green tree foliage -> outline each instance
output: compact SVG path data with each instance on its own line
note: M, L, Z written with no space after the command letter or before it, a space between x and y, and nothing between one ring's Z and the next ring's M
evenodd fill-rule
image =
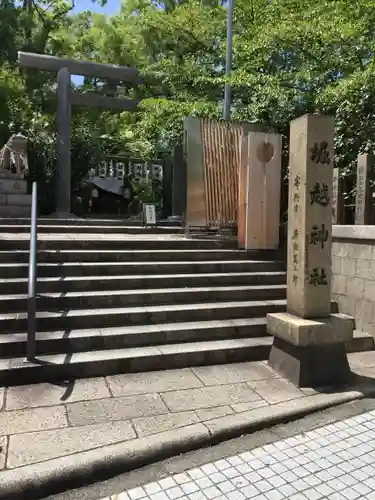
M74 14L71 1L0 0L0 140L16 130L24 130L35 147L35 157L44 178L52 176L55 162L54 140L55 124L54 75L32 71L20 71L17 65L17 51L25 50L138 67L144 77L145 84L136 89L90 78L84 80L83 87L107 94L133 97L142 100L138 112L116 114L94 110L75 109L73 119L73 165L76 179L108 148L134 155L148 157L167 152L182 136L182 119L188 115L220 118L222 110L226 39L226 1L215 0L122 0L121 7L115 15L107 16L90 11ZM233 70L229 80L233 88L233 119L261 123L279 131L288 139L288 121L306 112L328 112L336 115L336 161L347 176L352 172L358 152L375 150L374 137L375 68L373 60L375 37L375 0L236 0L234 27L234 47Z

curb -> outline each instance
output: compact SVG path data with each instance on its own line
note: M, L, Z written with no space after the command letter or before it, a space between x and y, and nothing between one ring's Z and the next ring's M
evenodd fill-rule
M361 390L355 390L339 393L314 395L245 412L218 418L204 423L194 424L158 434L106 446L14 469L8 469L0 473L0 500L35 500L70 489L81 487L165 459L233 438L279 424L285 423L318 411L374 395L375 389L366 386Z

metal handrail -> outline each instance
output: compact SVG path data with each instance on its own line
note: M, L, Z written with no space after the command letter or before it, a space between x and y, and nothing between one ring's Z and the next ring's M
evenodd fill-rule
M28 298L27 302L28 320L27 345L26 354L27 361L35 361L36 347L36 290L37 268L37 183L33 181L32 188L32 201L31 214L30 237L29 267L28 284Z

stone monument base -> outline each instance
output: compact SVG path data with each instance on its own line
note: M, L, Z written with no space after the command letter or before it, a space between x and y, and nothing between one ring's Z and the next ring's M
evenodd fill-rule
M27 194L27 181L18 178L0 177L0 217L10 218L15 217L30 217L31 213L31 195Z
M347 383L351 378L351 372L348 361L345 344L353 338L354 322L352 317L342 314L333 314L328 317L314 320L304 319L288 313L277 313L267 315L267 332L275 336L269 359L269 366L281 375L299 387L308 387L327 386Z

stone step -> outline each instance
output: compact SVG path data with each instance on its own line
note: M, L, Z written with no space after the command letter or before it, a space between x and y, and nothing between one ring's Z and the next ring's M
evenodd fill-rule
M163 226L157 225L153 227L112 225L70 225L62 225L64 224L54 225L40 224L38 227L38 233L46 233L50 234L59 233L59 234L66 233L75 234L73 233L108 234L137 234L141 235L146 234L182 234L185 232L184 228L180 227ZM30 225L14 224L0 224L0 233L30 233ZM30 212L30 207L27 208Z
M42 225L59 226L88 226L117 226L138 227L142 226L140 220L135 220L119 218L79 218L77 217L69 219L65 219L49 217L38 217L38 226ZM23 225L30 226L30 218L28 213L28 217L20 218L0 218L0 225ZM158 221L158 225L165 227L174 227L182 225L179 220L167 220L163 219Z
M25 363L26 333L0 335L0 384L7 385L26 384L64 378L96 376L135 371L175 368L189 366L254 360L267 360L273 339L266 334L266 318L171 324L161 324L102 329L98 330L74 330L67 335L66 331L37 333L38 361L34 364ZM357 352L365 349L355 339L364 338L361 332L357 332L354 340L347 345L348 352ZM104 371L91 371L93 360L106 363L100 369ZM65 371L61 366L72 363L83 363L76 367L76 371ZM43 366L55 367L44 371ZM162 360L154 357L163 355ZM38 365L41 369L36 371Z
M272 337L262 337L258 338L232 339L228 340L199 342L130 348L69 353L37 356L36 363L26 363L24 358L16 358L0 359L0 385L18 385L76 378L102 376L122 373L169 369L212 364L220 364L234 362L263 360L267 358L272 342Z
M374 336L370 333L364 332L358 330L354 330L353 338L346 346L348 352L362 352L370 350L374 350L375 348Z
M170 304L188 304L202 302L226 302L258 300L286 299L286 284L281 285L270 285L211 287L146 289L140 290L123 290L76 292L43 294L37 297L37 309L41 311L68 310L77 309L124 307ZM23 312L27 310L27 295L8 295L0 295L0 312Z
M41 294L46 293L83 292L89 291L150 289L184 287L215 286L258 285L275 285L286 284L286 271L281 271L268 272L228 273L173 274L161 275L145 275L110 276L58 277L38 278L37 287L37 292ZM0 279L0 294L27 294L27 278L10 278L8 279Z
M217 249L197 250L193 249L181 250L161 250L157 249L151 252L148 250L103 250L99 252L96 250L42 250L38 252L38 262L44 263L85 262L112 262L163 261L176 261L183 260L189 262L201 261L232 260L260 260L265 257L263 252L252 252L230 249ZM29 259L29 250L24 250L4 251L0 250L0 263L28 263ZM267 256L267 260L272 260L276 256L276 252Z
M239 338L251 338L267 336L266 327L266 317L261 318L250 318L179 323L159 324L85 330L60 331L38 332L36 336L38 354L70 353L83 351L128 348L168 344L178 344L188 342L197 342ZM0 358L11 357L23 357L26 352L27 333L0 334Z
M141 307L108 308L98 309L84 309L64 311L37 311L36 327L37 331L63 330L101 328L119 326L144 325L158 323L174 323L191 321L191 319L198 321L222 320L244 318L265 317L268 313L285 311L286 300L282 299L277 300L225 302L167 305L160 305ZM0 333L11 333L27 331L27 312L13 313L0 314Z
M57 263L39 263L37 273L38 277L52 277L103 275L126 275L137 274L141 271L147 274L215 273L277 271L284 270L284 262L272 261L246 260L222 261L201 261L189 262L185 261L165 262L120 262L71 262L59 264ZM28 276L28 264L5 263L0 263L0 278L20 278Z
M83 250L92 250L96 251L109 250L178 250L182 251L188 249L196 250L211 249L237 249L237 243L235 239L219 239L215 238L205 239L186 238L184 235L134 235L108 234L110 235L80 234L38 234L38 250L72 250L76 251ZM30 242L30 234L22 234L2 233L0 240L1 244L0 246L1 250L29 250Z

